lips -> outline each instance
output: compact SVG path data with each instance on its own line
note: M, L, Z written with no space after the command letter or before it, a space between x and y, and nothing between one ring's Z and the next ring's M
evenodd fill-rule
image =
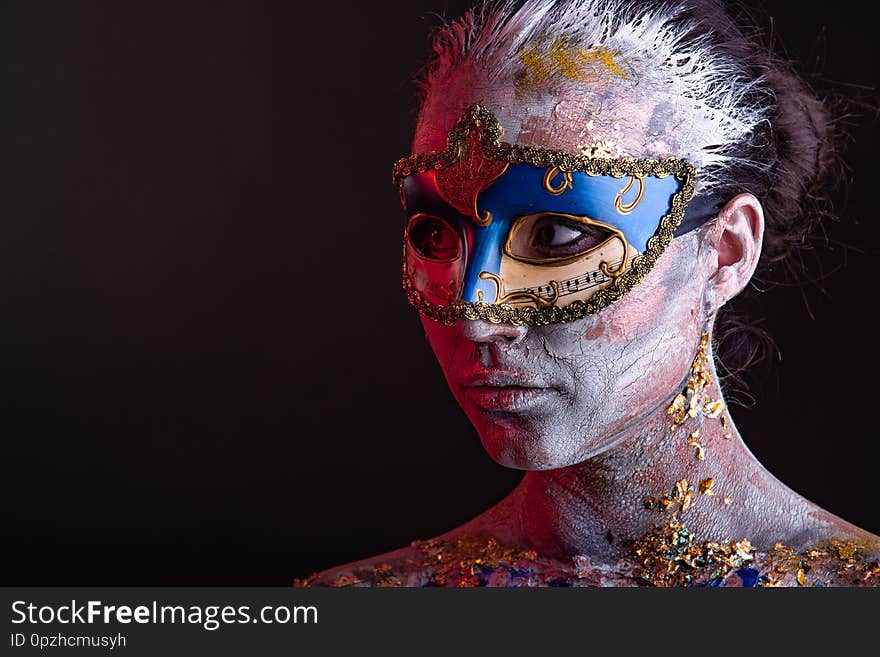
M497 369L495 370L482 370L465 377L462 388L464 395L474 404L486 412L523 412L535 409L547 403L560 394L560 390L530 374L508 369Z

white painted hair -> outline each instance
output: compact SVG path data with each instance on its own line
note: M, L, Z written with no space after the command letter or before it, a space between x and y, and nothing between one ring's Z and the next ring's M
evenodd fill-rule
M684 5L666 2L627 2L623 0L482 0L473 11L435 31L433 42L434 56L420 76L423 98L419 124L424 132L427 122L448 119L473 102L486 102L502 122L506 140L540 146L526 127L536 119L552 122L560 120L560 99L566 99L565 118L588 125L593 141L615 145L613 156L646 157L676 156L690 159L700 171L699 190L706 191L719 183L728 164L750 164L735 154L740 146L751 139L760 123L768 120L765 108L772 103L772 94L732 56L712 46L696 18L683 18ZM570 46L585 49L601 47L614 52L633 74L626 79L615 79L599 94L592 83L556 77L524 97L521 88L514 93L525 72L522 53L547 51L558 37ZM632 107L641 107L647 115L632 128ZM587 143L571 144L571 150L582 150ZM630 99L622 105L614 104L619 98ZM584 99L579 106L571 98Z

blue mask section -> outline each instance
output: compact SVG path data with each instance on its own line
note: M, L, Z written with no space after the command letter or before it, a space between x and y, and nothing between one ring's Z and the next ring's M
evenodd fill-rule
M471 252L469 254L462 293L462 300L468 302L480 301L477 291L482 291L483 300L491 302L495 299L496 288L492 281L479 279L479 274L484 271L500 275L502 253L514 216L510 215L501 215L496 217L493 212L493 219L488 226L473 225L472 230Z
M479 195L477 205L480 213L491 212L493 221L487 226L473 225L471 246L462 295L463 301L478 301L477 290L482 291L484 299L491 301L495 293L495 283L479 279L480 272L500 273L502 253L512 222L516 217L541 212L554 212L588 217L614 227L622 232L631 246L641 252L646 250L648 240L656 231L662 218L670 211L672 197L680 189L680 182L672 175L663 178L647 177L643 178L644 190L642 199L629 214L621 214L614 207L615 198L626 187L629 177L591 176L579 171L572 174L572 186L559 195L553 195L544 188L543 182L547 170L528 164L512 164L498 180ZM632 203L639 193L637 180L622 198L624 204ZM562 183L562 176L558 175L551 181L554 185Z
M680 189L680 182L672 175L663 178L645 177L643 198L629 214L620 214L614 206L616 195L623 190L630 177L616 178L609 176L590 176L582 172L572 173L573 185L556 197L545 190L543 183L546 170L529 164L514 164L490 187L482 192L478 198L478 207L481 212L490 211L495 221L542 211L556 212L589 217L619 229L633 247L644 253L648 240L656 231L662 217L669 213L673 195ZM638 182L635 182L621 200L626 204L634 201L638 192ZM557 175L554 184L561 182L561 175Z
M446 218L459 226L468 243L466 268L461 297L464 302L479 301L478 291L482 292L483 300L493 301L496 290L494 282L478 278L482 271L500 274L503 248L514 220L518 217L543 211L589 217L620 230L631 246L641 252L646 250L648 240L656 231L662 218L669 213L672 197L680 189L680 182L672 175L663 178L645 177L643 197L629 214L621 214L614 207L615 198L627 185L630 177L591 176L579 171L572 174L572 186L559 195L553 195L544 188L543 182L547 169L529 164L511 164L503 175L477 197L479 213L491 212L492 220L488 226L479 226L473 219L454 210L438 195L433 180L427 176L413 175L404 179L404 191L408 213L423 212ZM638 182L634 182L622 199L623 204L631 204L638 195ZM562 175L558 175L551 181L554 186L562 183Z

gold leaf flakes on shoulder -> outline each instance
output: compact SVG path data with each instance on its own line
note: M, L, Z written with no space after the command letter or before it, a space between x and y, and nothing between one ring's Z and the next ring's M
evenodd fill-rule
M733 547L740 558L744 561L753 560L755 549L748 539L744 539L733 544Z
M539 558L537 551L503 546L494 537L466 536L452 540L433 539L426 541L414 542L413 546L420 550L424 556L424 566L432 568L431 582L436 585L444 586L449 585L464 588L474 587L482 585L477 571L505 568L531 568Z
M338 577L331 581L330 586L333 587L347 587L362 582L359 578L349 574L345 574Z
M660 587L684 586L724 579L730 572L755 559L755 549L747 539L727 544L712 541L698 542L684 524L674 518L668 520L664 526L655 528L631 545L631 550L640 565L638 575L647 582Z

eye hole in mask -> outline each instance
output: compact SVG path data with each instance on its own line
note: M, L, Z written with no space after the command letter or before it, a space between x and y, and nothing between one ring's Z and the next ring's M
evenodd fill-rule
M564 264L587 254L607 244L612 240L621 238L619 231L589 218L550 212L541 212L516 218L511 228L508 239L504 248L505 254L512 258L526 263L550 265Z
M436 262L450 262L458 259L461 254L461 240L458 232L443 219L428 214L417 214L410 219L407 230L409 241L416 252L424 259Z

